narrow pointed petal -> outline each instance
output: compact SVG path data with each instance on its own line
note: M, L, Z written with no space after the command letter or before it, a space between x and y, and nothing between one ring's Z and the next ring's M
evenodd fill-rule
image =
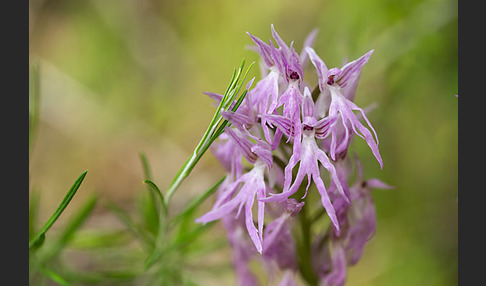
M312 63L315 67L317 71L319 81L319 85L321 92L325 90L325 77L328 71L328 69L324 62L316 53L311 47L304 48L307 52Z
M251 153L251 148L253 144L246 136L239 131L231 128L225 127L225 131L229 136L236 144L240 149L247 160L251 163L255 163L256 159L257 159L256 155L252 152Z
M208 96L219 104L220 100L221 101L223 97L223 95L211 92L203 92L203 94L208 95Z
M276 144L275 141L275 134L273 140L272 138L270 130L270 128L273 128L273 125L264 118L259 116L261 121L261 125L264 135L265 140L270 143L272 144L272 150L276 150L274 149L273 148L274 144Z
M331 134L330 155L333 160L336 160L336 155L346 149L350 141L350 132L346 124L347 120L341 113L339 116L339 120L334 123L330 128Z
M267 76L257 83L255 87L252 91L252 106L254 106L258 113L273 113L277 105L279 93L279 87L278 82L279 74L275 71L271 71Z
M248 128L254 123L250 117L244 114L238 112L226 111L222 111L221 114L223 118L227 120L233 125L239 129L243 130Z
M350 106L352 110L356 110L360 112L362 117L368 125L373 132L374 136L376 139L376 145L379 145L379 141L376 132L372 126L363 109L359 107L355 104L352 102L348 101L348 103ZM357 121L357 118L356 119Z
M331 178L337 189L342 198L348 203L349 203L349 199L345 193L340 180L338 176L337 172L334 166L329 160L329 159L326 154L322 150L318 149L318 150L315 155L316 155L317 159L322 165L328 171L331 176Z
M303 68L304 67L305 67L307 63L308 59L308 53L306 49L306 47L312 47L315 41L317 34L319 30L317 29L315 29L311 31L311 32L306 38L304 41L303 48L300 55L300 62Z
M318 121L317 122L314 126L315 130L315 137L319 139L324 139L330 134L329 130L336 120L336 117L325 117Z
M276 150L279 146L281 139L284 133L280 129L276 129L275 132L272 144L272 150Z
M378 179L374 178L376 179L370 179L365 182L367 188L374 189L393 189L396 187L387 184Z
M214 100L217 105L219 105L223 97L223 95L211 92L203 92L203 94L207 95L212 99ZM230 105L228 109L231 109L236 104L236 100L234 100Z
M286 54L289 50L289 47L287 45L283 40L278 34L274 28L274 26L272 23L271 26L272 35L275 40L281 49L283 49L285 52Z
M342 88L342 93L344 97L351 101L354 101L355 96L357 89L360 77L361 71L358 71L353 77L349 79L345 87Z
M262 242L259 237L258 232L253 222L253 220L252 207L254 202L254 198L250 196L247 199L245 206L245 221L246 227L251 239L253 242L257 250L261 255L262 252Z
M293 136L293 129L291 120L289 118L279 115L267 114L259 116L263 119L264 119L271 124L275 126L282 131L285 135L289 136Z
M261 243L263 243L263 235L264 219L265 203L260 201L257 202L258 216L257 220L258 226L259 238ZM265 197L264 191L263 193L262 191L260 195L256 195L259 197ZM262 249L263 251L263 246Z
M303 99L303 96L300 91L296 83L291 82L285 92L281 95L281 99L278 105L283 105L283 115L291 120L294 131L295 132L294 139L301 133L301 107ZM299 140L296 140L297 144Z
M264 162L268 168L271 168L273 164L273 157L271 147L268 143L263 141L264 140L259 140L256 144L251 147L251 152L252 152L258 156L258 159Z
M303 118L308 117L314 117L314 102L311 96L311 94L310 90L306 87L305 86L304 93L302 104L302 114Z
M233 198L233 199L217 208L212 210L200 217L195 220L196 223L201 223L205 224L211 221L217 220L222 218L228 215L234 210L235 210L237 206L241 204L240 198L238 197Z
M286 73L287 59L287 52L283 50L285 49L275 47L272 40L270 38L269 42L270 46L270 51L272 58L275 61L274 66L277 67L277 68L281 75L285 75Z
M263 41L257 37L247 32L247 33L250 37L255 43L258 47L260 54L261 57L267 66L269 68L273 66L274 64L274 60L272 59L270 46Z
M302 208L305 204L305 202L300 202L294 199L289 199L285 201L281 203L281 204L286 212L290 214L291 216L295 216L300 212Z
M321 202L333 224L336 229L337 232L339 232L340 228L338 220L333 206L330 200L328 195L324 184L318 172L314 174L313 175L313 179L316 186L321 197Z
M252 109L252 99L253 97L251 87L252 86L255 79L255 77L254 77L247 83L246 88L247 92L245 97L244 99L244 103L241 105L248 107L246 108ZM240 107L241 109L241 106Z
M237 182L231 182L229 177L227 176L224 181L220 186L218 190L219 195L216 201L211 210L213 210L217 209L224 204L228 202L232 199L235 194L237 189L238 189L239 183Z
M383 161L380 154L378 146L379 142L376 132L369 121L364 112L361 108L357 107L354 103L348 102L353 110L357 110L360 111L363 117L368 125L374 134L374 138L370 131L353 115L350 119L353 123L353 130L355 126L359 130L362 135L355 131L356 134L361 137L364 136L365 140L371 149L375 157L379 163L382 170L383 168Z
M286 188L285 185L282 192L277 194L270 194L270 197L266 197L258 200L265 202L278 202L283 201L287 199L297 191L301 184L306 174L301 165L297 174L294 182L290 188ZM291 177L286 176L288 175L287 168L286 169L286 173L285 180L287 184L288 185L291 180ZM290 170L291 172L291 167Z
M293 46L293 42L292 42L290 47L289 54L288 67L290 71L298 72L297 73L299 76L299 78L302 82L304 76L302 66L300 60L300 58L298 54L295 50ZM289 76L289 73L287 73L287 76Z
M372 50L367 53L358 59L351 62L347 64L341 69L341 73L340 75L336 80L336 81L342 88L346 87L347 84L350 79L356 76L358 76L362 68L368 61L370 57L374 50Z

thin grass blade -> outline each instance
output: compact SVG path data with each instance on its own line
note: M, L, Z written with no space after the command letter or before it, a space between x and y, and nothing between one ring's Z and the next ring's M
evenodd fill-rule
M149 186L152 191L157 197L159 199L164 216L164 218L167 214L168 209L165 203L164 197L162 193L158 187L155 183L149 180L143 180L143 182Z
M39 272L46 276L46 277L59 284L63 286L71 286L71 284L64 278L60 275L53 271L45 268L44 267L40 267L39 270Z
M97 202L98 197L94 196L87 200L84 204L77 212L64 228L55 242L48 251L43 258L44 260L48 260L58 255L72 239L74 235L82 225L87 219L93 210Z
M35 246L39 248L42 244L38 242L45 240L45 234L54 223L57 220L68 205L76 193L84 179L88 171L84 171L78 178L69 190L54 213L34 237L33 239L29 241L29 249L31 249Z
M162 253L165 243L165 235L167 234L168 230L166 222L168 213L168 209L161 191L156 184L149 180L144 180L144 183L148 184L151 189L155 194L159 198L161 206L161 210L159 213L159 220L158 231L155 243L155 246L153 251L147 259L145 263L145 269L150 268L158 259Z
M147 187L148 193L148 198L143 197L142 206L140 210L142 218L143 217L148 229L155 234L157 230L159 223L159 210L157 206L157 200L156 196L152 190L150 186ZM141 161L144 173L144 179L148 180L153 181L151 168L147 157L144 152L139 152L140 161Z
M220 123L224 119L221 115L221 109L223 106L226 111L229 105L230 106L237 95L236 90L237 92L243 83L239 82L245 61L244 58L237 72L232 74L233 76L228 88L223 97L214 115L212 120L202 138L196 147L193 153L179 170L168 188L165 198L165 203L167 207L172 196L182 182L190 173L197 163L207 150L213 141L217 138L214 135ZM246 76L253 63L244 75ZM229 94L233 95L228 100Z

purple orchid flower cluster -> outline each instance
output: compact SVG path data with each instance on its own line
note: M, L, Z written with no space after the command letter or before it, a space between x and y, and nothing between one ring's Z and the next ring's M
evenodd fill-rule
M227 176L219 188L217 199L212 209L195 221L203 224L221 219L227 231L229 242L233 250L233 264L240 285L257 285L258 280L249 268L251 260L258 257L272 274L278 268L282 273L279 285L296 285L296 277L301 267L298 248L293 233L293 226L302 222L296 219L305 205L305 198L312 182L320 196L320 202L331 222L329 227L314 235L310 251L310 264L315 277L324 285L345 285L347 266L356 264L361 256L366 243L374 233L376 226L375 209L370 191L375 188L388 189L392 187L376 179L364 180L362 166L355 155L353 160L347 153L352 139L355 135L365 140L382 168L383 163L378 147L379 143L377 135L363 110L353 102L362 67L368 62L373 50L339 68L329 68L311 47L317 34L314 30L306 39L301 53L297 53L292 43L288 46L271 25L272 39L267 43L248 33L261 57L261 66L264 73L262 79L253 86L254 78L247 84L248 92L243 102L235 112L223 111L222 115L231 124L211 147L213 152L227 171ZM318 77L318 86L312 91L304 80L304 71L310 60ZM205 93L216 101L220 101L223 96L215 93ZM347 183L354 169L356 182L351 186ZM302 183L307 175L307 184Z

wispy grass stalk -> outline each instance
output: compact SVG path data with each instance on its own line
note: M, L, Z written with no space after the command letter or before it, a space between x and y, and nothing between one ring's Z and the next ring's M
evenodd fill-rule
M71 187L65 196L56 210L49 219L39 231L29 242L29 250L33 249L36 246L40 246L44 242L45 238L45 234L59 217L68 205L76 193L84 179L88 171L82 173Z
M228 111L229 110L235 110L238 108L246 94L245 90L231 109L231 107L237 97L242 85L246 78L250 69L254 63L251 64L244 75L242 73L245 62L244 58L237 71L235 68L233 75L220 103L205 133L192 154L179 170L167 191L165 198L165 204L168 206L172 196L182 182L189 174L206 151L215 139L223 132L224 128L228 123L221 115L222 110Z

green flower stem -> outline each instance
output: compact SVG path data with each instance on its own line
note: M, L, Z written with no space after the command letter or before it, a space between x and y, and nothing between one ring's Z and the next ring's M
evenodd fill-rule
M321 209L320 209L314 213L310 219L311 223L313 223L317 221L318 219L322 217L322 215L326 214L326 210L323 208Z
M312 266L311 255L312 254L311 243L312 238L311 235L311 231L312 219L307 212L307 208L303 207L298 215L300 230L300 236L301 240L297 247L298 247L298 258L297 256L298 264L298 268L301 275L309 285L318 285L318 280ZM295 195L301 198L305 192L305 187L303 184L299 189L299 190ZM308 196L303 200L307 204L307 200Z
M182 182L189 174L212 143L224 130L224 128L228 123L221 115L221 109L228 110L231 105L237 96L248 73L254 63L252 63L241 80L242 72L245 61L243 60L238 70L234 72L232 78L220 103L206 131L192 154L180 169L168 189L165 198L165 205L168 206L171 198ZM247 92L244 92L237 101L232 110L235 111L241 103Z
M166 206L167 205L168 205L173 194L177 189L182 182L189 174L191 170L195 165L197 161L198 154L195 151L182 167L174 179L169 188L167 191L166 196L164 201Z
M234 70L231 80L208 127L191 155L181 167L173 180L166 193L165 197L155 184L149 180L144 180L159 198L161 202L161 208L159 220L159 227L153 251L147 259L145 263L145 269L151 268L155 261L159 260L165 248L166 240L165 238L168 232L169 224L165 222L165 218L167 218L170 199L183 181L189 174L212 144L224 131L224 127L230 123L222 117L221 110L229 110L236 111L246 95L246 89L239 98L235 101L253 63L252 63L242 78L242 72L245 61L243 60L238 70ZM197 199L178 215L170 222L175 223L189 214L217 189L217 187L225 179L223 178L218 183ZM146 158L141 154L142 161L146 170L148 166Z

